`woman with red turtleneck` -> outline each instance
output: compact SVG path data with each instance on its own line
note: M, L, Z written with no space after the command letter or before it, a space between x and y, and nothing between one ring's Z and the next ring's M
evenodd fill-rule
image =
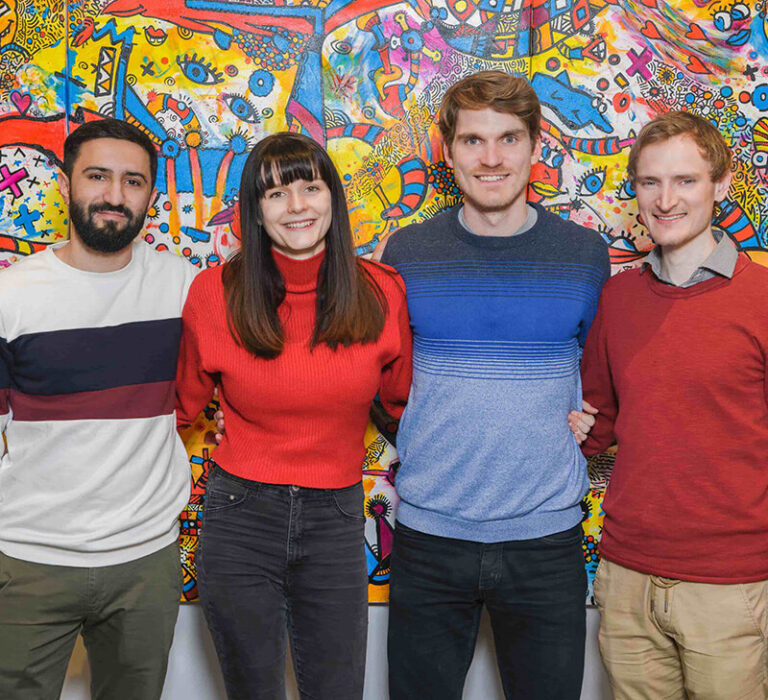
M391 268L354 257L343 187L326 151L307 137L285 133L268 136L256 146L245 164L240 191L242 248L225 266L204 271L193 282L183 313L183 331L177 383L179 425L191 424L218 384L228 430L215 454L216 466L210 474L196 560L201 600L214 641L230 698L284 699L286 639L290 641L301 696L355 700L362 698L367 624L367 577L363 546L364 524L361 466L364 458L363 436L372 400L377 393L390 414L399 418L408 396L411 368L411 338L403 282Z

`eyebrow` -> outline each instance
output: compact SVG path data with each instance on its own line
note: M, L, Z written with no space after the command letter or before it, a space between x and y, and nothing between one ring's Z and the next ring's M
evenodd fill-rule
M513 136L518 137L526 133L526 129L523 128L519 129L512 129L504 132L497 138L504 138L509 136ZM477 138L484 139L485 137L478 134L474 132L465 132L456 134L455 138L460 139Z
M96 172L112 174L114 172L112 169L100 166L90 166L85 168L83 172L96 171ZM147 179L144 173L137 171L127 171L121 175L139 178L146 182Z

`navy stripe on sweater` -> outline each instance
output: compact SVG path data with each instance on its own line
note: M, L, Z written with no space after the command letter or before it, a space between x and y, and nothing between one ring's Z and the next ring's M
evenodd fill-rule
M171 381L175 379L177 358L181 332L181 318L130 323L107 327L72 329L35 333L21 336L6 344L4 355L10 377L10 388L22 394L37 396L51 396L98 391L127 386Z

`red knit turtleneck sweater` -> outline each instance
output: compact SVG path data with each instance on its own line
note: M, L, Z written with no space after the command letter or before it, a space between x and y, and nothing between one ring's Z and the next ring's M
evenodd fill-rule
M256 358L236 343L228 327L221 267L205 270L194 279L183 312L183 329L177 377L177 424L189 425L209 400L217 382L227 427L223 440L215 453L215 461L227 472L255 481L318 488L342 488L360 481L364 450L363 438L372 400L378 392L383 404L392 415L399 417L407 400L411 376L411 336L403 282L392 268L362 260L381 287L390 305L383 332L376 342L332 349L321 343L310 353L309 342L314 328L317 278L323 252L307 260L297 260L272 252L285 283L286 296L278 311L284 330L285 344L282 352L275 360Z

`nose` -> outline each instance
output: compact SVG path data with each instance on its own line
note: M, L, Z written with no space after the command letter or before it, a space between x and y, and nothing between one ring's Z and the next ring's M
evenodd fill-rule
M674 208L677 202L677 198L676 189L672 183L664 183L660 185L657 204L662 211L668 211Z
M119 178L115 178L108 183L105 189L104 196L105 201L110 204L115 206L124 204L125 199L123 189L123 184Z
M481 155L483 165L487 167L496 167L500 165L502 161L502 154L497 144L493 140L489 140L484 144Z
M306 209L306 204L303 193L292 190L289 192L288 203L288 210L292 213L297 213Z

